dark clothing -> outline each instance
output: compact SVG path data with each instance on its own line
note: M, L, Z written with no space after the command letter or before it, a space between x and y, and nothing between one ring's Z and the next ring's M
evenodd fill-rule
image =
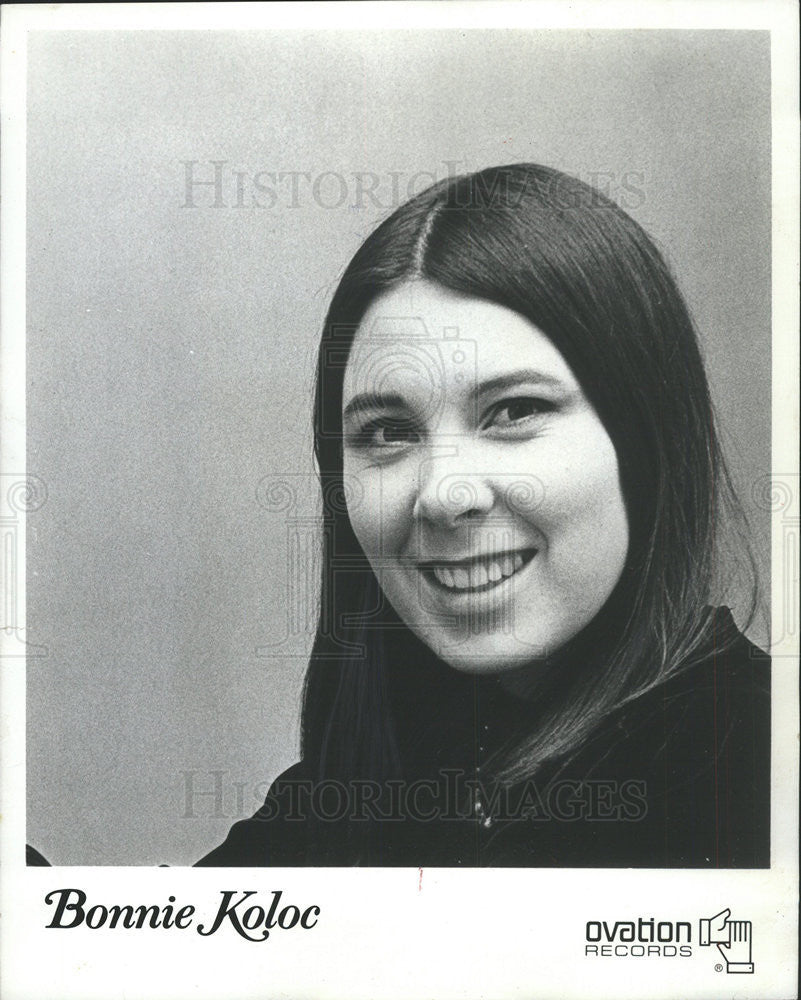
M50 866L50 862L45 859L37 850L30 845L26 845L26 866Z
M197 864L205 866L291 866L304 865L724 868L770 867L770 661L737 631L727 609L718 610L713 641L708 657L611 714L573 758L546 776L505 789L482 781L482 764L513 733L530 723L531 704L507 694L492 677L476 680L469 704L449 704L448 721L434 727L426 711L415 743L419 765L396 787L314 782L310 769L302 762L287 770L273 785L262 808L252 818L235 823L225 841Z

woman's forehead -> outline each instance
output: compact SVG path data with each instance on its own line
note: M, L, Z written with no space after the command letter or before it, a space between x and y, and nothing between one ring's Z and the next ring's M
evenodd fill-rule
M428 385L461 387L465 392L486 383L515 379L574 388L576 380L563 357L546 335L527 319L512 310L486 300L459 294L425 281L414 281L400 286L375 299L357 329L348 359L344 383L345 403L357 393L372 392L383 394L408 391Z

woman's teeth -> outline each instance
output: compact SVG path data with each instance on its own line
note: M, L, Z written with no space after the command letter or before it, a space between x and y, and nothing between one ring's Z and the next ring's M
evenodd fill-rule
M431 571L438 582L449 589L458 590L467 590L482 587L495 583L516 573L524 564L525 560L522 554L514 553L485 559L462 566L440 567L432 567Z

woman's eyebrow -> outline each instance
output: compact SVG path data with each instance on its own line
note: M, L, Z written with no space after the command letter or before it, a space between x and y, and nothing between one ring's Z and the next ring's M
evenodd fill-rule
M554 375L531 369L520 369L507 372L487 380L479 382L474 391L473 395L478 396L495 391L509 389L524 383L536 384L551 388L565 388L565 381Z
M511 371L480 382L472 391L471 395L478 397L494 391L503 391L525 383L539 385L550 388L565 389L565 381L554 375L533 369L525 368ZM348 419L361 412L388 409L404 409L409 405L403 396L397 393L365 392L354 396L343 410L343 419Z
M347 405L344 409L343 414L344 420L356 414L369 410L394 409L402 409L406 407L406 402L400 394L394 393L373 393L369 392L356 395Z

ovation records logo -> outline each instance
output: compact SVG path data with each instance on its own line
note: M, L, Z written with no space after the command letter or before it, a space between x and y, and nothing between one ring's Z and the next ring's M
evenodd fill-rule
M585 927L585 956L627 958L690 958L693 953L693 924L689 921L658 921L655 917L639 917L632 920L619 921L587 920ZM726 965L717 962L715 970L721 972L753 974L755 968L752 959L752 925L750 921L730 920L731 910L727 908L711 917L698 920L698 943L702 948L715 944Z
M726 908L711 918L699 920L699 942L701 946L709 946L715 943L724 960L727 973L742 973L751 974L755 971L752 959L752 925L750 921L730 920L731 910Z

